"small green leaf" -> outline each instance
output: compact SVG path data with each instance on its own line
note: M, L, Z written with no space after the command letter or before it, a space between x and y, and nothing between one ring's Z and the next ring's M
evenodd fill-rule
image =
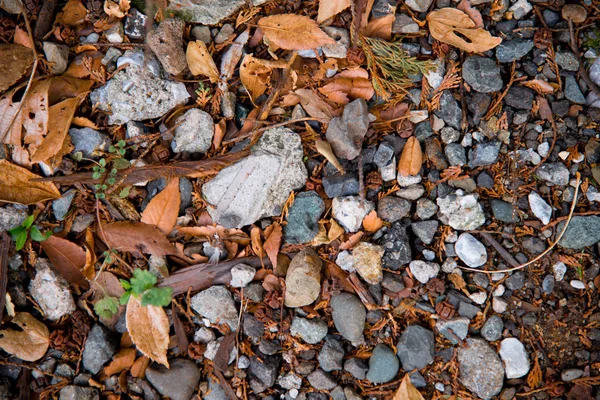
M101 186L101 190L105 190L109 187L105 184L102 184Z
M123 279L119 279L120 282L122 286L125 290L131 290L131 285L127 280Z
M158 288L154 287L144 292L141 297L141 302L142 306L152 305L159 307L165 307L169 305L171 301L172 297L172 288L168 287L162 288Z
M21 250L24 246L27 240L27 231L23 231L16 239L16 243L15 247L17 251Z
M118 147L124 148L126 145L126 141L124 140L119 140L119 142L117 144Z
M111 177L107 179L107 183L110 185L114 185L116 181L117 180L113 177Z
M148 271L140 269L134 269L133 276L130 281L131 285L132 292L137 295L141 294L145 291L151 288L155 285L157 281L157 277Z
M121 305L125 305L127 304L132 293L131 291L126 291L120 298L120 303Z
M94 187L96 190L100 190L102 185L100 184L95 184Z
M32 226L30 232L30 233L32 240L39 242L41 242L47 239L48 237L41 233L37 227L36 226Z
M100 168L99 171L100 173L104 174L106 171L106 169L104 168Z
M110 175L114 175L113 176L117 174L118 173L118 169L116 168L112 168L110 172Z
M118 312L119 302L117 298L113 297L105 297L98 301L94 306L94 310L98 316L105 318L110 318Z
M27 228L26 228L22 226L18 226L8 231L10 234L12 238L12 239L16 241L19 236L24 233L27 234Z
M111 154L112 153L116 152L116 147L112 145L110 145L108 150Z
M98 172L100 168L100 167L96 165L95 166L94 165L92 169L94 172Z
M83 155L81 151L79 151L72 154L71 157L74 161L81 161L83 159Z
M130 186L127 186L120 191L119 196L119 197L124 198L128 197L130 192L131 188Z
M23 227L27 228L27 229L31 227L35 219L35 217L34 215L30 215L25 219L21 225Z
M126 150L124 149L119 149L118 152L119 155L124 156L126 154Z
M99 161L99 165L103 167L107 166L106 165L106 160L103 158L102 157Z
M127 160L123 158L118 158L114 160L113 159L112 166L115 168L119 170L122 170L130 167L130 162Z
M92 175L93 179L100 179L102 175L100 172L97 171L92 173L94 174Z

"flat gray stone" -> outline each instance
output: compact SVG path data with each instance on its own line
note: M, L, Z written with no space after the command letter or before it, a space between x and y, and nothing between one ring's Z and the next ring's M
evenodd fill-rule
M458 347L458 354L457 358L459 363L460 376L460 380L468 389L481 398L487 400L497 395L502 390L504 381L504 369L497 353L482 339L466 339L467 347Z
M463 64L463 77L468 84L476 91L482 93L491 93L501 90L503 86L503 82L500 74L500 70L495 61L489 58L477 56L472 56L467 58Z
M200 378L200 372L194 361L178 358L169 361L170 367L169 369L162 365L152 364L146 371L146 378L162 396L167 396L173 400L190 400L198 385Z
M204 317L209 319L212 324L228 324L233 331L237 330L238 322L238 312L236 308L235 303L229 291L225 286L215 285L196 294L191 300L191 306L193 310Z
M176 12L180 12L189 22L198 23L206 25L216 25L222 20L230 16L245 4L246 0L170 0L168 9Z
M397 348L398 356L402 364L402 368L406 371L410 371L414 369L421 369L432 363L434 359L434 336L433 332L418 325L409 325L403 333L398 343Z

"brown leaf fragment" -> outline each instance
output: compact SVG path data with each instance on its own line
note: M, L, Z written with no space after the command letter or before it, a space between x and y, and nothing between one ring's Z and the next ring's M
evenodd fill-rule
M347 8L351 6L351 0L324 0L319 2L319 6L318 10L317 21L319 24L338 14Z
M362 222L363 226L367 232L375 232L382 228L383 226L383 219L379 218L376 211L372 210L367 216L365 216Z
M0 93L6 90L22 78L27 72L31 66L34 60L32 50L24 46L17 44L4 44L0 44L0 58L2 61L0 64Z
M253 102L256 102L257 98L263 94L268 87L271 77L272 69L263 63L261 59L255 58L250 54L247 54L242 61L239 72L242 83L250 95Z
M341 174L345 174L345 170L333 152L330 144L326 141L320 139L316 139L315 143L317 151L327 159Z
M427 14L427 20L429 24L430 32L433 38L442 42L459 48L468 52L477 53L486 51L496 47L502 42L501 38L491 36L489 32L481 28L477 28L472 19L464 12L454 8L443 8ZM458 37L457 33L462 35ZM464 38L469 40L468 42Z
M346 70L338 74L326 85L318 89L320 93L324 94L328 99L341 104L346 104L351 100L358 98L362 98L368 100L372 98L374 94L374 89L371 81L368 72L361 68L353 70Z
M53 266L69 283L78 285L86 289L90 286L81 269L86 265L86 252L80 247L74 243L68 240L51 235L48 239L40 243L42 248L49 258Z
M150 360L148 357L142 356L136 360L131 368L130 372L132 376L143 379L145 376L145 372L148 366L149 366Z
M74 27L85 21L87 10L80 0L69 0L65 6L63 7L63 11L57 17L57 22L65 25L70 27Z
M142 213L141 222L147 224L154 225L160 229L166 236L172 231L176 223L179 212L180 204L180 199L179 178L175 177L169 181L165 188L152 199L148 204L146 208Z
M219 72L215 63L204 42L198 40L194 42L190 41L188 44L186 52L186 57L189 69L193 75L200 75L208 77L212 83L219 81Z
M36 361L44 356L49 346L49 330L44 324L37 320L29 313L21 312L23 313L17 313L11 322L22 329L19 331L11 329L7 329L0 331L0 348L9 353L14 355L24 361Z
M282 240L282 226L278 223L274 223L270 233L266 239L263 247L268 256L272 263L274 271L277 267L277 257Z
M127 306L126 317L126 325L130 336L137 349L146 356L154 361L164 365L169 369L169 364L167 358L167 352L169 341L169 320L163 308L150 305L146 306L142 306L140 300L132 295L129 299Z
M177 254L175 247L173 247L164 234L155 226L146 224L142 222L118 222L102 225L102 230L110 247L122 251L126 251L140 253L145 253L160 256Z
M410 380L410 376L407 372L402 380L400 386L394 396L392 400L425 400L421 394L415 387Z
M422 152L420 144L418 140L412 135L408 140L403 149L400 159L398 169L399 174L403 176L416 175L419 173L422 165Z
M126 15L130 8L130 0L115 0L117 1L109 0L104 0L104 10L106 14L112 17L118 18L122 18Z
M23 113L19 111L21 102L13 102L12 97L14 91L0 100L0 114L3 118L0 118L0 138L3 138L3 143L15 146L20 146L22 137L22 117ZM19 115L15 117L18 111Z
M322 119L326 121L331 120L337 113L332 106L325 101L316 91L308 89L299 89L294 92L298 97L302 106L306 113L312 117Z
M314 49L320 46L337 43L319 28L315 21L305 16L293 14L279 14L261 18L258 22L258 25L261 29L265 37L272 43L285 50L305 50Z
M395 20L395 14L391 13L383 17L370 20L365 29L363 34L367 37L371 37L380 38L386 40L391 40L392 34L392 26Z
M53 183L47 182L38 182L32 180L40 177L26 169L13 164L5 160L0 160L0 201L28 205L49 200L59 198L61 194Z
M121 351L115 355L112 361L109 365L104 368L104 374L107 376L111 376L121 372L130 368L134 364L136 355L136 350L132 348L121 349Z

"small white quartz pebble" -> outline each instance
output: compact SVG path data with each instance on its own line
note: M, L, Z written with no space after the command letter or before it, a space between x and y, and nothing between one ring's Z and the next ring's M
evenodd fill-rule
M487 298L487 293L482 291L482 292L473 293L468 297L477 304L482 305L480 304L484 304Z
M587 289L585 283L579 280L571 280L570 284L573 288L581 290Z

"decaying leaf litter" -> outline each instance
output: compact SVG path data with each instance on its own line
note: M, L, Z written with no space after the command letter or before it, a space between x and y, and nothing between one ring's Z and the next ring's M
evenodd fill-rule
M265 1L4 0L0 2L0 53L6 61L0 68L1 152L0 171L0 275L2 392L18 398L95 398L250 399L259 398L322 399L596 398L600 334L598 305L600 220L598 215L600 84L598 9L594 2L476 1L387 0Z

